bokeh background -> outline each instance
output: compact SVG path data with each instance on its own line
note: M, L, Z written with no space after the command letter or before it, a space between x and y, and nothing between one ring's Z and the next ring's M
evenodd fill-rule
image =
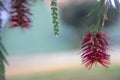
M117 19L116 17L112 19L113 24L109 23L110 25L106 27L106 31L110 37L109 42L110 40L110 48L111 46L109 53L111 56L111 63L108 69L104 68L99 65L95 67L90 70L86 70L84 66L81 63L81 57L80 59L81 52L80 47L81 37L81 33L85 31L90 23L88 19L88 23L84 22L87 20L84 17L86 13L87 7L90 8L97 1L93 0L58 0L59 11L60 15L60 33L59 37L55 37L53 30L53 28L50 8L49 5L50 5L49 0L33 0L31 11L33 14L33 16L31 16L32 21L32 25L29 29L23 30L19 28L15 28L13 29L9 28L9 22L4 28L2 32L2 41L4 45L9 53L9 56L7 56L10 65L6 65L6 73L7 80L120 80L120 27L120 17L117 13ZM91 16L90 20L94 18L96 16ZM78 23L71 23L72 21L74 22L78 21ZM80 20L83 23L78 24ZM77 4L81 5L83 6L77 6L79 5ZM87 6L85 5L90 4ZM87 2L89 1L90 3ZM86 24L88 25L83 25Z

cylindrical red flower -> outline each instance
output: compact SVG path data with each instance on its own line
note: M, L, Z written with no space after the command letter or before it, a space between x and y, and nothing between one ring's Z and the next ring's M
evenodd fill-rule
M87 69L89 69L93 66L94 62L95 64L98 63L99 63L105 67L109 67L107 66L111 63L109 63L109 59L110 55L108 53L107 55L107 50L109 45L107 41L107 38L106 33L100 33L94 32L91 32L87 33L87 35L83 37L82 48L82 50L83 54L81 55L82 59L82 63L86 66Z
M14 27L18 27L18 26L22 28L26 28L30 27L30 25L31 19L30 21L29 15L31 15L29 8L29 4L30 5L28 0L11 0L11 13L10 11L11 16L10 19L11 23L11 27L14 28Z

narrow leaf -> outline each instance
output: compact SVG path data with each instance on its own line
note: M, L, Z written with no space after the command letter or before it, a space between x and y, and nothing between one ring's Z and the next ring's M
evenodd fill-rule
M87 16L89 16L96 12L98 8L99 6L100 8L101 1L97 3L89 12Z
M3 60L0 59L0 80L5 80L5 69Z
M8 62L4 55L2 51L0 49L0 60L6 61L5 62L7 65L8 63Z
M4 46L1 42L0 40L0 50L3 51L7 56L8 54L8 53Z

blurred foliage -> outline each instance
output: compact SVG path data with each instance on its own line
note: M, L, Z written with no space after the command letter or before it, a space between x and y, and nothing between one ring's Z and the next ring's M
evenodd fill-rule
M4 62L8 63L7 62L7 61L4 55L5 54L7 54L7 52L3 45L1 41L1 32L2 28L1 30L2 26L1 13L0 14L0 80L5 80L5 71ZM2 9L6 10L1 0L0 2L0 12Z
M1 42L1 39L0 41L0 80L5 80L5 71L4 62L8 64L8 63L4 55L5 53L7 56L7 51L6 50Z
M0 57L0 80L5 80L5 68L4 70L5 66L4 68L4 63L2 59ZM1 56L1 52L0 54Z

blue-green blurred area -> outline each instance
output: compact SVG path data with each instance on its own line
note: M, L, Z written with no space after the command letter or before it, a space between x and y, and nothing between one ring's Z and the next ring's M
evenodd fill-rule
M61 16L59 17L60 23L59 28L60 26L60 33L59 37L56 37L54 34L52 20L50 8L48 5L49 4L44 4L43 1L41 1L37 0L31 7L31 11L33 14L33 16L31 16L32 21L31 26L29 29L11 28L9 28L9 24L6 25L6 27L4 27L2 34L2 41L10 55L23 54L23 53L28 54L36 53L60 51L66 51L70 50L79 49L80 48L81 36L82 32L85 32L89 25L87 26L86 27L85 25L89 23L90 20L84 22L83 18L85 16L81 16L81 12L82 12L83 15L85 11L90 5L90 8L93 3L91 3L91 2L95 1L94 5L96 2L96 0L88 1L86 1L86 3L90 2L89 6L85 6L86 7L85 10L79 11L79 7L81 6L74 6L79 4L76 2L78 1L83 8L84 6L84 5L81 4L81 1L78 0L75 2L72 4L71 3L67 4L68 0L64 3L64 1L59 1L60 13ZM120 22L119 24L120 19L117 18L117 20L114 20L114 25L111 25L105 29L110 36L110 37L111 42L114 42L113 45L116 44L118 45L119 43L118 42L120 39L119 37L120 33L119 31L120 27L119 28ZM77 17L81 18L82 17L82 19L79 21L82 22L78 27L71 25L65 23L67 22L64 22L64 18L61 18L62 15L62 17L66 15L67 16L68 18L67 14L70 15L72 15L73 17L69 18L74 22L75 22L76 17L75 16L78 13L80 13L80 16ZM61 10L67 7L67 9L64 11ZM75 8L70 8L72 7L68 4L70 4ZM68 13L66 14L67 10L68 9ZM74 15L70 14L73 13L74 11ZM111 23L113 22L109 22L109 24ZM83 3L85 4L85 2L82 2ZM87 15L86 12L85 14ZM78 7L78 9L76 8ZM117 17L119 17L118 15ZM91 17L90 19L92 19ZM85 27L83 27L84 25Z
M108 34L110 37L109 42L110 40L110 47L111 47L110 51L108 51L111 56L111 63L107 69L98 65L99 66L94 68L94 67L90 70L86 70L81 63L80 52L81 52L80 48L81 36L81 32L82 32L86 31L84 29L79 27L79 30L78 28L63 22L62 18L60 16L60 34L57 38L54 34L52 21L50 7L46 4L39 0L33 4L31 8L31 12L34 14L31 17L32 20L31 27L27 29L13 28L9 28L9 23L8 25L7 23L2 32L2 41L9 54L7 57L8 60L10 65L8 67L6 64L6 72L7 80L120 80L120 75L119 77L120 71L120 53L120 31L119 33L120 27L120 19L118 15L118 18L113 25L110 25L106 28L105 29ZM66 4L67 6L66 2L62 4L62 0L61 3L61 9ZM78 1L80 0L75 0Z
M62 25L64 24L60 23L60 33L59 37L56 37L54 34L52 21L50 8L43 3L39 1L38 3L34 3L31 9L33 14L33 16L31 16L32 22L31 27L28 29L22 30L24 29L16 28L9 28L9 25L6 26L8 27L5 27L2 33L2 39L3 43L5 46L7 50L10 54L23 54L21 53L29 54L36 53L47 52L56 51L67 50L74 49L76 47L75 42L77 41L75 41L78 35L77 35L75 31L70 28L65 27L68 25ZM79 41L78 44L80 44Z

